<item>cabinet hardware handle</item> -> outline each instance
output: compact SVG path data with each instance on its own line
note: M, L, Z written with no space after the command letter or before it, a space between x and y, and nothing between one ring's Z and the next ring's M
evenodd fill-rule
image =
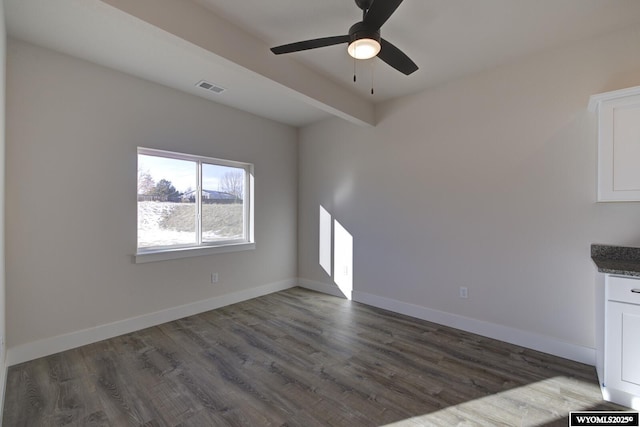
M640 289L631 289L632 294L633 293L640 294Z

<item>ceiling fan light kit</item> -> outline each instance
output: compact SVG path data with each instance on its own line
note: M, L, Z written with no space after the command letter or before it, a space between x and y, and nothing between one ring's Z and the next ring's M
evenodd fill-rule
M350 43L348 46L347 50L350 56L356 59L370 59L378 55L381 49L380 39L381 39L379 30L373 31L366 27L363 22L358 22L351 27L349 31Z
M355 0L356 4L363 12L363 19L352 26L347 35L334 36L292 43L271 48L272 52L276 55L341 44L348 43L347 50L350 56L356 59L369 59L376 56L389 65L404 74L409 75L418 70L418 66L405 54L391 43L381 37L380 28L392 15L403 0Z

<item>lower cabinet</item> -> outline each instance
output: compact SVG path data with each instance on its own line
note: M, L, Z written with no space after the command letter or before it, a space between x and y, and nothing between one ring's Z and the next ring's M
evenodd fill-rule
M608 400L640 410L640 278L612 276L606 276L605 292L604 363L603 396Z

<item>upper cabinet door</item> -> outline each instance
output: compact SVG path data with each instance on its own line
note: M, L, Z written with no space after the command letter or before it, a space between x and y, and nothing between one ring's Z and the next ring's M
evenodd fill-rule
M626 89L594 95L590 98L589 109L598 113L598 177L597 202L640 201L640 86Z

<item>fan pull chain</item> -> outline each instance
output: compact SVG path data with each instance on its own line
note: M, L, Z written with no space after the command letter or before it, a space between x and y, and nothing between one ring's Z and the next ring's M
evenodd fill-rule
M353 60L353 64L354 72L353 79L354 83L355 83L357 79L356 78L356 60L354 56Z
M371 95L374 95L374 80L375 62L375 58L371 60Z
M353 59L354 72L353 79L354 83L355 83L357 79L356 78L356 56L354 56ZM357 53L357 40L354 48Z

